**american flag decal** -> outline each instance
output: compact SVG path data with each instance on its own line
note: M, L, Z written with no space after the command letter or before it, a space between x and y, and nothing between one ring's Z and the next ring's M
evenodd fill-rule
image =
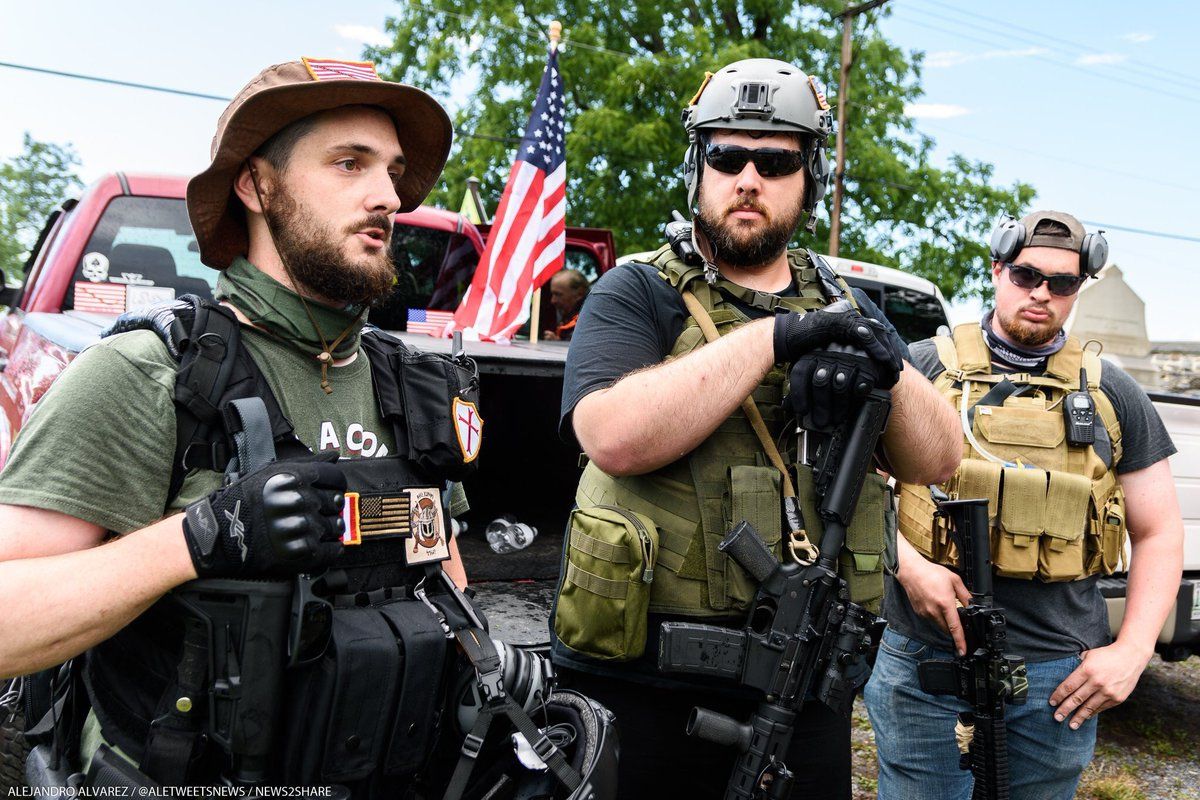
M314 81L331 80L382 80L377 73L375 65L371 62L359 62L330 59L320 59L305 57L302 60Z
M79 311L106 314L123 314L126 309L126 286L122 284L83 282L75 282L74 310Z
M445 329L454 319L454 311L441 311L429 309L419 309L409 308L407 312L407 323L406 330L410 333L422 333L436 337L441 337Z
M827 100L826 91L824 84L814 76L809 76L808 81L820 110L830 110L830 106Z

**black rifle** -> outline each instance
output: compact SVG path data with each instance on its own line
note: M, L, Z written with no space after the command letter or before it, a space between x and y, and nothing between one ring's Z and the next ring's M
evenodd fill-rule
M960 571L972 597L970 606L957 609L966 642L966 654L950 660L926 660L917 665L921 689L931 694L956 696L970 705L972 710L959 714L959 723L965 729L973 728L969 749L960 756L960 768L971 770L974 779L973 800L1009 800L1010 788L1004 713L1006 704L1025 704L1028 686L1024 657L1006 652L1006 624L1004 611L993 604L992 566L989 556L989 520L986 499L940 501L938 513L948 518L960 556Z
M885 425L891 405L889 392L873 389L852 419L825 437L816 459L814 482L824 529L818 561L808 566L779 562L746 521L739 522L718 545L761 584L744 630L698 624L662 623L658 665L660 670L731 678L763 692L766 697L746 724L703 708L694 708L687 726L687 734L738 748L741 753L726 789L725 800L787 797L793 775L783 761L792 737L795 718L809 692L834 710L848 717L855 692L854 673L882 631L883 620L849 600L845 583L838 575L838 559L879 437Z

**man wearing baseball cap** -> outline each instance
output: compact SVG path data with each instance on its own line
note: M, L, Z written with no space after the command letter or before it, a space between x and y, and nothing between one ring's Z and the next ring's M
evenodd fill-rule
M430 392L420 403L449 406L448 395L424 377L414 384L394 365L409 354L397 341L362 329L368 306L391 292L396 277L388 250L394 213L417 208L438 179L451 144L451 124L440 104L417 88L381 80L372 64L307 58L266 68L240 92L219 119L209 168L188 183L187 204L203 263L220 271L213 303L177 304L155 320L134 320L78 357L49 390L20 434L0 483L0 676L25 675L88 654L83 672L90 706L82 734L82 768L95 754L119 754L161 784L217 782L346 783L358 797L408 778L423 761L432 725L418 695L401 695L399 675L415 681L421 668L397 662L400 639L439 671L446 641L431 612L415 629L388 601L406 596L403 550L415 549L359 527L357 497L350 522L342 515L348 475L371 475L376 462L401 489L433 537L466 503L455 481L474 456L450 441L419 442L402 424L413 393ZM174 589L198 578L297 580L312 590L295 601L285 659L316 664L303 678L308 707L264 705L274 720L235 717L260 689L250 679L256 664L233 628L213 624L196 640ZM215 708L235 708L230 741L215 741L206 725ZM353 637L336 622L344 606L392 609L363 618ZM461 586L466 582L455 544L446 535L441 542L447 572Z
M1183 527L1167 457L1176 451L1144 390L1126 373L1062 330L1082 285L1105 265L1109 248L1101 232L1090 233L1070 214L1039 210L1019 220L1003 216L992 235L991 250L995 305L980 322L960 325L948 336L911 344L912 361L956 409L962 422L965 448L958 472L939 488L953 499L987 499L995 606L1006 611L1007 652L1024 658L1028 681L1026 701L1006 709L1008 762L1013 800L1070 799L1094 748L1098 713L1127 699L1152 655L1181 576ZM883 614L889 622L865 697L878 746L880 798L934 797L965 800L972 795L972 773L961 770L954 732L957 715L972 709L957 696L926 694L918 677L919 662L965 654L966 643L955 601L970 604L968 588L953 570L960 555L943 518L936 514L930 486L901 486L898 570L888 578ZM1128 566L1129 584L1125 614L1115 643L1098 579Z

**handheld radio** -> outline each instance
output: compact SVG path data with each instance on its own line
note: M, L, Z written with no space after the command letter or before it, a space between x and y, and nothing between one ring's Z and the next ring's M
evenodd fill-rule
M1096 409L1095 402L1087 390L1087 382L1086 369L1080 367L1080 387L1079 391L1069 393L1063 400L1063 410L1066 426L1066 439L1071 446L1083 446L1095 444L1095 429Z

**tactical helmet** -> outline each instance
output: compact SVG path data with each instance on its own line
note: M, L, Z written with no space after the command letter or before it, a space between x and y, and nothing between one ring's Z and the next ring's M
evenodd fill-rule
M582 778L579 786L571 790L539 759L526 739L509 728L503 737L488 735L486 753L478 758L479 767L464 795L468 798L485 797L501 800L617 800L618 738L613 715L605 706L577 692L554 688L555 680L551 663L546 657L493 639L500 662L503 690L529 714L535 726L561 751L571 769ZM453 738L460 741L471 733L483 704L473 671L464 671L452 693Z
M834 124L824 87L818 79L783 61L754 57L729 64L714 74L706 73L705 81L683 113L683 122L689 138L689 145L684 158L684 174L689 206L695 212L695 200L704 163L705 132L717 129L798 133L809 152L805 167L806 179L804 211L810 214L825 193L830 171L824 141L834 132Z

